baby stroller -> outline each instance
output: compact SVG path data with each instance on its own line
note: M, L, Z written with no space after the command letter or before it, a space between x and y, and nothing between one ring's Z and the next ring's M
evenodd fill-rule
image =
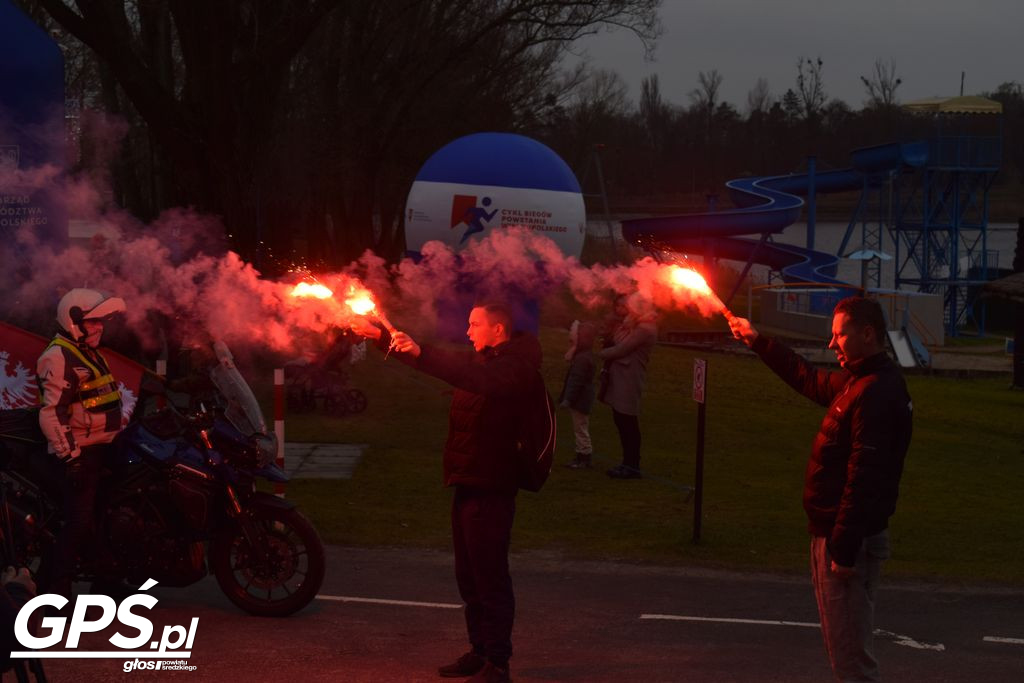
M314 359L297 359L284 364L287 407L293 413L313 412L319 407L326 413L338 416L363 412L369 403L363 391L350 387L350 376L347 368L351 363L354 344L358 338L347 330L339 332L332 343Z

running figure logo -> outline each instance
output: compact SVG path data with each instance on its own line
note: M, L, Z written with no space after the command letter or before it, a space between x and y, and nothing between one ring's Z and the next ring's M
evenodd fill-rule
M453 199L450 228L454 228L464 223L467 228L460 241L460 245L465 242L470 235L481 232L485 229L484 222L490 221L497 212L497 209L486 211L492 202L491 197L484 197L481 201L482 207L477 207L477 197L466 195L454 195Z

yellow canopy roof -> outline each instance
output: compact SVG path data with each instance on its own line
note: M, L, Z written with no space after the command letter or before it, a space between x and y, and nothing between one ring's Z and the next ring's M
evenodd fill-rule
M904 103L903 107L911 111L925 112L982 114L997 114L1002 113L1002 103L979 96L959 96L957 97L943 97L927 98Z

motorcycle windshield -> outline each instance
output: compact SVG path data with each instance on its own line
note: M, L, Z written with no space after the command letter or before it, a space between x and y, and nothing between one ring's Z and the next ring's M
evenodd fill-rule
M223 342L216 342L214 348L219 362L213 368L210 373L211 380L226 401L225 417L242 435L267 434L265 419L256 399L249 386L238 371L233 361L233 357Z

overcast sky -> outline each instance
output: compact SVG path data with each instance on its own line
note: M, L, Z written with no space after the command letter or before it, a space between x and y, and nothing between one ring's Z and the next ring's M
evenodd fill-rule
M871 74L876 60L895 60L896 73L904 81L896 93L901 102L925 97L959 95L961 71L966 71L964 95L991 91L1006 80L1024 83L1024 0L706 0L664 0L660 15L665 33L658 39L654 62L645 62L642 44L631 32L619 30L582 39L575 48L587 52L594 67L616 70L629 86L630 98L638 100L642 78L657 73L663 98L677 104L690 104L688 93L697 86L697 72L715 69L724 77L719 96L745 111L747 94L759 77L765 77L776 98L795 85L797 58L801 55L824 60L823 75L827 96L841 98L854 108L862 107L866 94L858 76Z

